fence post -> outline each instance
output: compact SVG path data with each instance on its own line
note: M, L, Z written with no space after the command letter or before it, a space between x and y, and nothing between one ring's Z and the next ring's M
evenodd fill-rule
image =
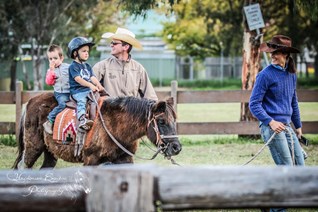
M174 103L174 107L176 114L177 112L177 105L178 101L177 98L178 82L176 80L172 80L174 81L171 81L171 97L173 97Z
M15 129L16 140L18 143L19 138L19 134L20 120L22 112L22 97L23 85L22 81L17 81L16 83L15 96L16 114L16 119L15 117L16 122Z

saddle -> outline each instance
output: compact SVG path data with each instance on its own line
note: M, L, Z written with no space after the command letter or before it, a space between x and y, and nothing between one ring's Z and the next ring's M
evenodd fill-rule
M90 131L86 132L85 130L78 129L79 122L76 116L76 104L75 100L71 98L71 100L65 104L68 106L61 112L57 116L53 128L53 140L59 144L64 145L75 145L74 154L75 156L79 156L82 148L87 139L87 135ZM101 106L102 102L106 97L101 98L101 96L97 91L93 97L91 92L88 96L88 99L86 108L87 108L86 112L89 118L94 121L94 125L91 127L93 128L95 124L95 119L98 119L97 112L97 106L96 101ZM93 100L95 96L96 102Z
M97 106L94 100L94 99L93 95L95 95L95 98L98 103L100 96L101 95L97 92L93 94L92 93L93 92L90 92L87 97L88 99L86 106L86 114L88 114L88 118L91 120L94 120L95 116L96 116ZM76 100L73 99L71 95L70 97L70 101L66 102L66 107L69 108L76 110L77 106Z

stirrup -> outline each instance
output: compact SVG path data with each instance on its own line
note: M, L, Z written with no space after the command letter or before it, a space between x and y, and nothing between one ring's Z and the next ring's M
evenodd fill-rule
M85 118L84 117L81 121L80 119L80 123L78 127L84 130L90 130L94 122L91 120L89 120Z

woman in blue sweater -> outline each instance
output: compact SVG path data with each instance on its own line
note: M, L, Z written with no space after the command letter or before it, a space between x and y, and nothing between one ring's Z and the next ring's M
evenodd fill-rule
M278 165L304 165L304 158L298 138L300 138L302 134L302 126L296 91L296 70L294 62L290 54L293 53L299 53L298 49L292 47L292 43L289 37L281 35L276 35L269 41L261 44L260 50L264 52L270 53L271 59L271 63L257 75L250 99L249 106L252 113L260 122L261 136L264 141L267 142L274 132L277 133L273 139L269 144L269 148L274 162ZM296 129L296 134L291 126L291 121ZM291 132L292 138L289 136ZM292 148L295 151L292 153Z

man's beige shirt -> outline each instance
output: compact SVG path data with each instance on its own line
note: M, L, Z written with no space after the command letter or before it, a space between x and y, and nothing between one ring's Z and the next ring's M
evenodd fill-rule
M142 97L155 100L155 101L159 100L157 96L146 71L142 65L136 61L132 59L128 61L123 61L119 60L115 57L110 57L99 62L94 65L93 68L94 73L99 81L103 80L103 85L108 93L113 97L122 96L129 96Z

